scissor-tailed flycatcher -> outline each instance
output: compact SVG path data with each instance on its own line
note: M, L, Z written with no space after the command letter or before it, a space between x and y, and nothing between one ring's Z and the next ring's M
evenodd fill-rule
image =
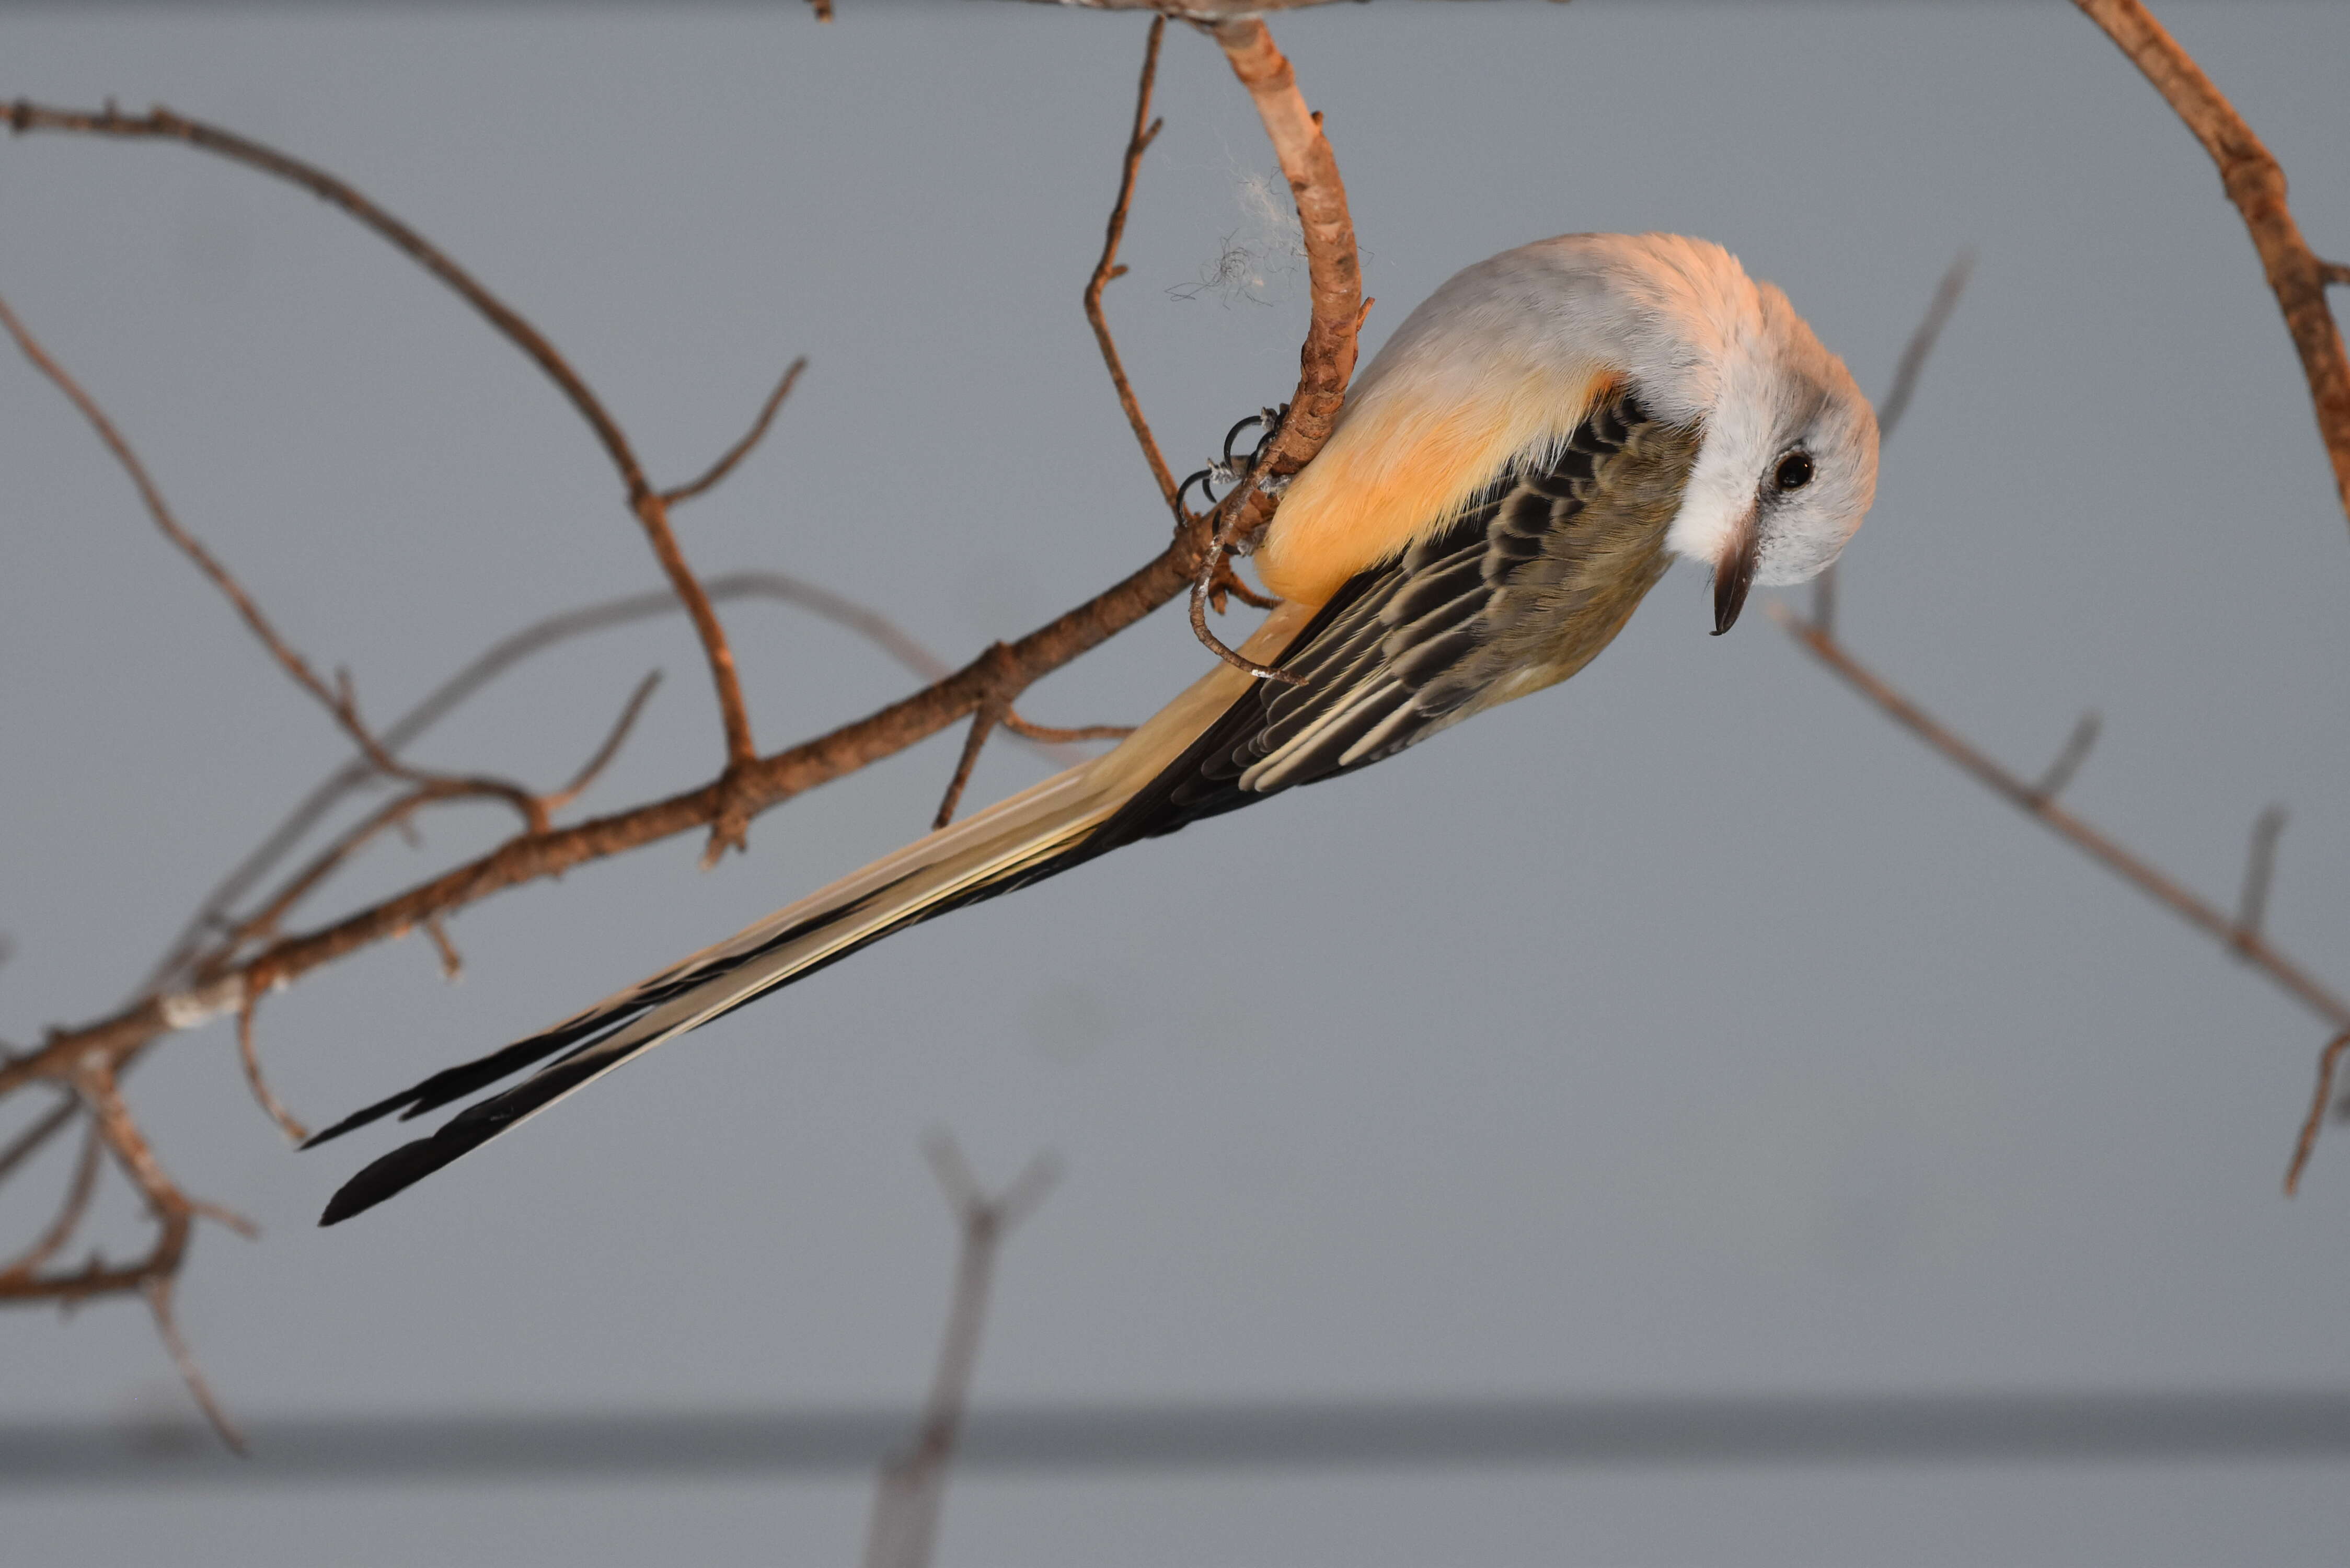
M1752 585L1802 582L1833 563L1871 504L1877 461L1877 421L1851 378L1774 286L1751 281L1729 252L1701 240L1654 234L1565 236L1505 253L1460 273L1410 315L1359 379L1327 444L1288 487L1255 558L1265 585L1284 599L1240 651L1301 679L1267 682L1220 663L1112 751L915 843L550 1029L365 1108L310 1140L315 1144L396 1111L418 1116L552 1056L532 1075L366 1167L335 1195L321 1220L329 1225L373 1206L640 1053L911 924L1050 876L1132 842L1381 760L1478 711L1569 678L1608 644L1677 556L1712 568L1714 632L1728 631Z

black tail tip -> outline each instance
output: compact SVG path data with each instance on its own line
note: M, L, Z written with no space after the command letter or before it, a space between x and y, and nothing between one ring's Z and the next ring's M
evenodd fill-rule
M322 1228L338 1224L386 1200L465 1154L502 1129L504 1123L484 1119L469 1123L461 1117L430 1137L406 1143L374 1160L357 1173L333 1195L317 1222Z

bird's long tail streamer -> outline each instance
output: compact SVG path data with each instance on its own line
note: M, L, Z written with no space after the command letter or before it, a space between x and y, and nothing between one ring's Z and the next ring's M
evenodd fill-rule
M442 1107L536 1063L546 1063L525 1080L459 1113L432 1135L398 1147L361 1169L335 1194L320 1220L330 1225L373 1207L644 1052L912 924L1066 868L1100 849L1087 839L1249 687L1247 678L1221 665L1114 750L906 846L564 1022L478 1060L445 1070L320 1132L306 1148L397 1112L405 1120ZM1285 606L1262 626L1247 646L1278 649L1297 627L1297 611Z

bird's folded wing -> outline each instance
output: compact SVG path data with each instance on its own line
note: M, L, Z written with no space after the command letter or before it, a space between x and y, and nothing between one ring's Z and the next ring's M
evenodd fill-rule
M1357 574L1309 621L1275 662L1302 683L1261 682L1245 693L1087 842L1094 854L1388 757L1476 711L1568 677L1605 648L1669 563L1663 543L1697 453L1697 432L1651 419L1628 393L1604 399L1560 449L1517 459L1452 524L1422 535L1394 559Z

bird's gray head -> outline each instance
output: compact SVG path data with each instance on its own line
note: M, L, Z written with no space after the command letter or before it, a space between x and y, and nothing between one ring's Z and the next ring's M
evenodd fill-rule
M1668 543L1676 552L1705 563L1714 571L1715 634L1730 629L1753 585L1777 586L1808 581L1834 563L1874 500L1879 436L1873 411L1841 360L1827 351L1777 286L1754 285L1754 312L1719 341L1716 395L1705 420L1703 443Z

